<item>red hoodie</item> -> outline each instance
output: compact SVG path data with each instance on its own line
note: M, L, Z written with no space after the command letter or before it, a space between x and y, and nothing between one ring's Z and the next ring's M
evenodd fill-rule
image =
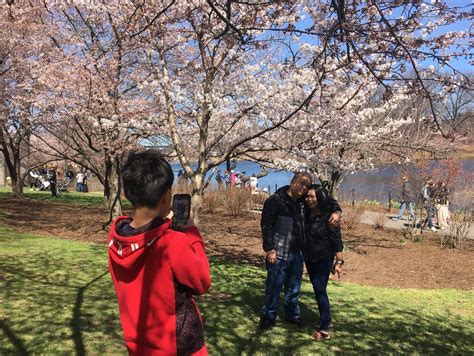
M204 244L198 229L194 227L182 232L175 231L170 228L171 223L169 219L155 221L145 226L135 230L128 225L132 220L128 217L120 217L113 222L108 236L109 256L109 269L115 286L124 336L129 354L146 355L171 355L192 354L207 355L202 322L197 306L192 295L204 294L210 285L210 272L209 263L204 250ZM121 231L133 231L128 236Z

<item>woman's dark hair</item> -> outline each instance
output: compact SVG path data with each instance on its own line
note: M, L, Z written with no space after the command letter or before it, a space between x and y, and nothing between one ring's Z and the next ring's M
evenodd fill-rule
M156 150L148 150L141 152L131 152L128 156L122 168L122 178L125 196L131 202L134 207L146 207L153 208L157 206L163 195L167 191L172 187L174 176L171 167L162 154Z
M310 190L315 190L316 196L318 203L319 209L324 213L330 212L328 210L328 202L330 197L329 194L326 189L322 186L318 184L313 184L308 188L308 192ZM305 209L306 211L309 209Z

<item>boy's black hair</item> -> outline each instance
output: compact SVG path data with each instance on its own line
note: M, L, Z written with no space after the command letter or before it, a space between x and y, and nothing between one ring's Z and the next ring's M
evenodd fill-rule
M155 150L147 150L142 152L132 152L128 155L127 159L122 168L122 178L125 196L132 204L135 208L142 207L146 207L153 208L157 206L164 193L172 187L174 175L170 165L159 151Z

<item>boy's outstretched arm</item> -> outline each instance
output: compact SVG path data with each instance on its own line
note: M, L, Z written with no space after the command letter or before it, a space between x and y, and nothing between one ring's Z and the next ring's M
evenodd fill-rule
M183 231L183 235L173 238L172 243L169 248L169 259L173 274L177 281L181 284L189 288L199 295L205 293L210 286L211 282L209 262L204 249L204 243L197 227L189 227Z

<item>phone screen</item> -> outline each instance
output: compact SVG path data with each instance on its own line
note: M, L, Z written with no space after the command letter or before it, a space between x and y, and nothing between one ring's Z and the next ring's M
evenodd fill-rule
M173 225L179 225L186 224L189 218L190 212L191 198L189 194L175 194L173 198L172 206L173 214Z

